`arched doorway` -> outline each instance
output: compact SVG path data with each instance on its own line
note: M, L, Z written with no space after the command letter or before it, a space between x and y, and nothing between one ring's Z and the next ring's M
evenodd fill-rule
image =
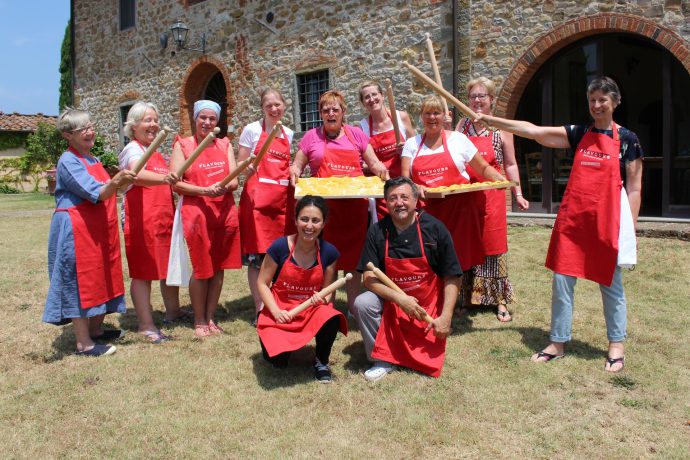
M218 126L222 130L218 137L226 137L228 125L227 120L227 91L224 79L222 73L219 71L212 75L207 84L203 94L203 98L217 102L221 108L221 112Z
M193 120L193 108L194 102L200 99L208 99L216 102L222 107L218 126L221 130L219 137L227 136L228 120L231 115L229 100L229 81L225 71L225 66L219 61L207 56L203 56L192 63L183 82L180 95L180 132L188 135L192 134Z
M567 123L586 123L590 121L586 99L586 86L596 75L609 75L618 82L622 93L622 103L615 112L614 120L637 133L646 154L641 215L649 216L690 217L690 76L685 68L668 50L652 40L638 35L623 33L608 33L588 37L571 44L544 62L527 84L517 106L515 118L528 120L543 125L561 125ZM529 140L516 138L516 151L521 167L522 180L526 194L532 203L531 210L537 212L557 212L570 171L571 161L566 151L561 149L546 149Z

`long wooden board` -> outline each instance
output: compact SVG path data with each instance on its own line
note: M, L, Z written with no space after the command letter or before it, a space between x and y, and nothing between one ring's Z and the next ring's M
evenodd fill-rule
M428 198L443 198L449 195L495 189L505 189L517 185L517 183L510 181L503 181L499 182L487 182L468 184L463 184L458 188L448 188L444 187L430 188L425 191L425 196Z
M295 188L295 198L300 198L306 195L316 195L330 199L367 198L383 198L383 182L377 176L366 177L362 176L360 177L301 178L300 177Z

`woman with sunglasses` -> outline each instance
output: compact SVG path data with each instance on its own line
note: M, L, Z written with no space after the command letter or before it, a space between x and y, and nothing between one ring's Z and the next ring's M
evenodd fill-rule
M487 190L472 193L481 206L480 219L486 258L483 264L474 266L464 274L460 296L462 308L461 313L476 305L495 305L497 309L497 319L502 322L512 321L511 314L506 305L513 301L513 289L508 276L506 199L504 190ZM461 118L455 129L466 135L477 148L480 155L496 170L504 169L506 177L518 185L511 188L519 208L526 211L529 207L529 202L523 198L520 186L520 177L516 160L512 134L500 130L490 129L467 118ZM469 106L474 112L491 115L496 91L495 84L486 77L479 77L468 82L466 86ZM471 165L467 169L471 182L484 182L488 180L476 172Z

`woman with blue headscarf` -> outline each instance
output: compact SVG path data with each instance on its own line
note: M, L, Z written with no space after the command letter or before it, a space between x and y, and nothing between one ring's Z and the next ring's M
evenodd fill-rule
M184 236L190 255L193 271L189 286L191 301L195 319L195 335L201 338L223 333L223 329L214 322L214 316L222 289L225 269L241 269L240 240L237 208L232 193L238 186L237 178L224 187L218 183L236 167L233 150L228 138L216 138L200 155L174 187L181 196L181 217ZM185 138L175 137L170 168L176 172L203 140L217 125L220 115L220 106L211 100L199 100L194 105L195 135Z

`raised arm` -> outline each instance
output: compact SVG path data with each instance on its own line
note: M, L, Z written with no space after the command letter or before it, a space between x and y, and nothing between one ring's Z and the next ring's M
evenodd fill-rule
M538 126L526 121L504 119L499 117L483 114L478 114L478 117L473 121L487 124L492 127L498 128L521 137L532 139L544 146L552 148L567 148L570 146L565 128L561 126L555 127L546 127Z

